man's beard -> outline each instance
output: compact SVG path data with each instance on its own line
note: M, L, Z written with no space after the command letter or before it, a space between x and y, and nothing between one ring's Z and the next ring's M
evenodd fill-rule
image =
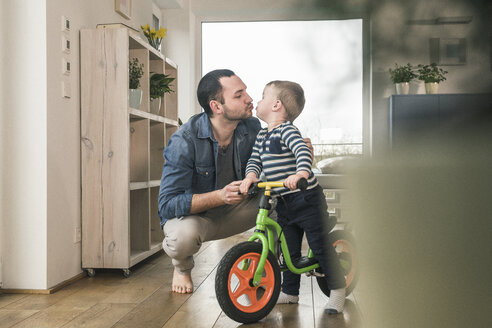
M252 113L247 111L245 111L238 113L234 113L232 112L224 105L223 117L228 120L231 121L240 121L248 118L251 117Z

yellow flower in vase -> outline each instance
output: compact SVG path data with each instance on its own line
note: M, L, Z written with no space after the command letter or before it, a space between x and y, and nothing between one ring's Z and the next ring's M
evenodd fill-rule
M165 28L160 28L157 32L157 37L161 39L165 37L167 32L167 29Z
M159 28L156 32L155 28L150 29L150 28L149 24L148 24L144 26L140 26L145 36L147 37L149 44L157 50L159 50L159 48L161 44L162 39L166 36L167 30L166 28Z

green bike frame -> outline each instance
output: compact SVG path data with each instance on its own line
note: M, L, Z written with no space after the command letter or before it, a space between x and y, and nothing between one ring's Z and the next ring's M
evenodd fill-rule
M279 238L282 251L287 268L282 271L288 270L287 269L296 274L302 274L313 270L319 267L319 263L314 264L304 268L296 268L292 262L284 234L280 233L282 229L278 223L271 219L268 215L268 209L260 208L256 221L256 228L254 234L247 240L252 241L259 240L262 244L262 251L258 265L254 275L253 283L255 287L261 284L260 283L264 267L269 251L270 251L277 257L275 245L275 240L273 232L274 228ZM308 258L313 258L314 256L310 248L307 255ZM262 197L269 198L265 193Z

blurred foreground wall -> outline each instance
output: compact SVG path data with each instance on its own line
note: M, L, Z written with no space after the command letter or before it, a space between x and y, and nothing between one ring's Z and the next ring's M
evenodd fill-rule
M491 126L490 121L477 121L471 128L453 135L422 135L419 140L428 139L426 147L419 142L419 147L414 147L410 140L402 152L394 152L385 157L364 162L352 177L350 190L354 191L351 205L356 208L355 219L356 235L361 259L362 271L357 291L358 299L363 316L363 327L492 327L492 294L491 290L492 268L492 167Z

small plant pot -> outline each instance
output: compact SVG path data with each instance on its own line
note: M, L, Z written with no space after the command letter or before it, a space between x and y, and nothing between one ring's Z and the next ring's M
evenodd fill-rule
M160 113L161 103L161 97L158 98L150 100L150 112L157 115Z
M129 106L132 108L136 109L140 109L141 102L142 98L142 90L140 89L129 89Z
M409 82L403 82L401 83L397 83L395 84L396 90L396 94L398 95L402 94L405 95L409 93L410 86Z
M436 94L438 93L438 89L439 83L435 82L431 82L429 83L425 83L425 86L426 94Z

